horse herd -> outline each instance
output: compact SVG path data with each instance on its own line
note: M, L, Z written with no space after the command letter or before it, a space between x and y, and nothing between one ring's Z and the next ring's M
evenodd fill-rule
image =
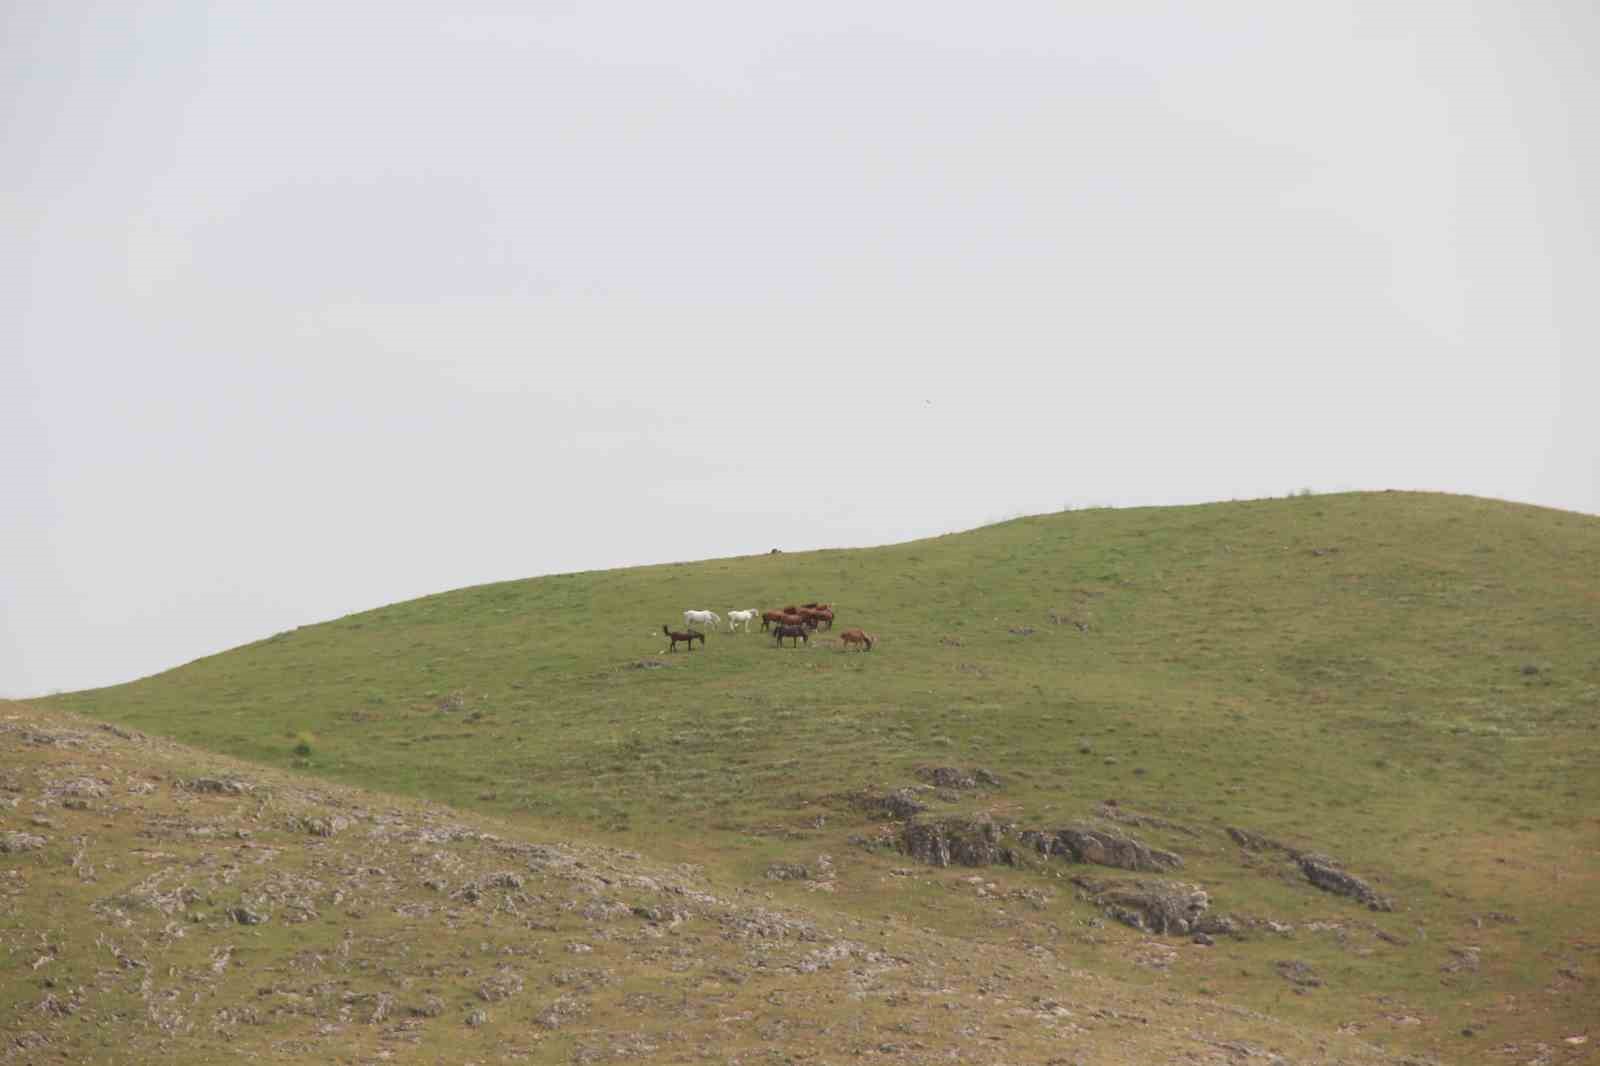
M728 631L735 631L742 625L747 633L751 623L759 619L762 631L771 631L778 645L782 646L785 640L793 640L796 647L802 642L809 644L809 635L820 628L833 629L834 613L830 604L813 602L800 605L790 605L778 610L758 611L754 609L729 611ZM697 625L720 629L723 622L721 615L709 610L687 610L683 613L684 631L674 631L664 624L663 632L670 640L669 651L675 651L678 643L686 643L691 652L697 639L704 648L705 632L692 628ZM844 646L860 645L863 650L870 651L878 638L857 628L844 631L840 636Z

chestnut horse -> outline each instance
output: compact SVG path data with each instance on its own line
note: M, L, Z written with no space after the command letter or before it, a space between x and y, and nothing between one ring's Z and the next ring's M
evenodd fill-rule
M798 647L799 641L805 641L809 646L809 639L806 627L802 625L779 624L773 631L775 637L779 646L782 646L784 638L793 638L797 641L794 646Z
M844 631L841 637L843 643L846 648L853 644L860 644L864 646L863 650L870 651L876 639L874 635L866 633L858 628Z
M686 632L673 632L664 624L662 627L664 634L668 636L671 642L668 652L675 651L676 643L683 642L688 644L689 651L693 651L693 641L698 639L704 648L705 640L705 634L690 629Z

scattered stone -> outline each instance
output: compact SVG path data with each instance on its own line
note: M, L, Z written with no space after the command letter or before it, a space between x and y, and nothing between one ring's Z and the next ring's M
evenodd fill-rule
M1446 973L1469 972L1477 972L1480 967L1480 948L1475 946L1467 947L1451 947L1449 950L1453 958L1441 966L1441 971Z
M1323 982L1311 967L1302 961L1296 960L1285 960L1277 963L1275 968L1282 977L1298 987L1305 988L1322 986Z
M963 647L963 642L959 637L947 636L940 639L941 645L952 647Z
M1012 635L1025 636L1031 636L1036 630L1030 626L1019 626L1017 627L1012 627L1008 630Z
M387 1020L392 1012L393 1006L393 997L391 993L382 992L377 995L370 1021L373 1024L378 1024Z
M231 917L239 924L248 925L257 925L265 923L268 919L267 915L240 905L229 912Z
M1307 854L1297 857L1301 870L1312 883L1325 891L1354 898L1376 911L1393 911L1392 901L1380 896L1364 881L1338 868L1331 859L1324 856Z
M673 907L649 906L637 906L631 907L631 913L638 917L655 925L664 925L670 928L678 926L690 917L688 912Z
M534 1021L542 1027L554 1030L586 1015L589 1010L588 1002L572 995L563 994L536 1015Z
M83 799L103 798L109 794L109 787L91 778L80 778L65 783L52 790L60 796Z
M180 783L180 787L190 791L217 794L243 795L251 793L256 789L254 784L239 778L196 778Z
M510 890L521 890L524 886L524 879L516 873L509 871L498 871L487 876L479 882L482 887Z
M1196 932L1192 938L1193 942L1199 945L1206 946L1214 946L1215 940L1209 934L1202 932Z
M488 1003L503 1001L521 992L524 986L523 978L513 970L501 969L481 983L477 991L478 998Z
M900 820L908 819L929 809L918 800L915 791L909 788L902 788L886 794L864 791L851 797L852 804L872 815Z
M487 1023L489 1019L488 1013L484 1010L478 1009L470 1012L465 1019L465 1024L471 1027L478 1027Z
M433 1018L441 1016L445 1009L445 1002L441 997L435 994L427 994L421 1006L411 1008L411 1013L417 1017Z
M1143 872L1157 872L1181 868L1183 864L1181 857L1174 853L1152 848L1135 838L1116 832L1080 826L1048 831L1029 830L1021 834L1021 839L1044 855L1059 856L1071 861Z
M46 842L46 837L18 831L8 831L0 834L0 853L18 853L42 848Z
M329 838L346 829L352 824L348 819L342 816L335 815L330 817L308 817L300 820L300 828L305 832L315 836Z
M942 789L977 789L979 776L974 773L966 773L954 767L917 767L917 777Z
M778 862L774 862L768 866L765 875L766 879L785 881L802 881L811 879L811 874L808 868L802 864Z
M662 668L667 665L664 661L657 659L640 659L627 664L628 668L633 669L645 669L645 670Z

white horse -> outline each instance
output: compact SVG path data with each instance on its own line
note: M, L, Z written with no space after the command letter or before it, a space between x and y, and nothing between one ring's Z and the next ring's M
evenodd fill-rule
M721 617L712 611L686 610L683 614L686 629L696 623L714 628L720 628L722 621Z
M759 617L759 612L755 609L730 611L728 618L730 632L736 630L739 624L743 623L746 633L750 631L750 624Z

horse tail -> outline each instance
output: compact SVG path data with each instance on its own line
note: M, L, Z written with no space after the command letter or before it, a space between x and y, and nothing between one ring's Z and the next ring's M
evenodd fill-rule
M662 627L663 633L670 636L671 632L667 625L663 624Z

